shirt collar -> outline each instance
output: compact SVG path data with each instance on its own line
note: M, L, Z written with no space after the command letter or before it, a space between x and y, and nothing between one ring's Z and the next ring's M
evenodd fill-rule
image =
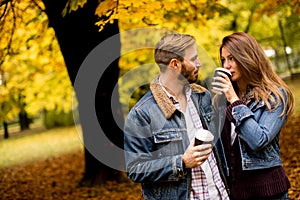
M169 93L166 89L162 84L160 80L160 76L158 79L159 84L164 92L165 92L169 99L172 101L173 105L175 105L175 106L177 110L181 110L180 105L179 103L173 95ZM186 98L186 99L190 98L191 94L191 89L188 84L185 88Z
M155 76L150 85L150 89L152 93L153 97L157 103L157 104L167 119L170 119L174 113L177 109L170 99L164 91L160 85L158 80L160 75L159 74ZM191 95L195 93L203 93L207 90L205 88L197 84L192 84L190 85L191 91Z

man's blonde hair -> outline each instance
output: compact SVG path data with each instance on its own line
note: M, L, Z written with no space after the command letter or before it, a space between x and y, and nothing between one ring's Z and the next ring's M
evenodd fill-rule
M178 59L179 61L183 61L184 59L185 54L185 50L192 45L195 44L195 39L193 36L186 34L173 33L171 34L167 34L163 36L156 46L155 49L154 57L156 62L159 66L161 71L164 72L166 68L172 59Z

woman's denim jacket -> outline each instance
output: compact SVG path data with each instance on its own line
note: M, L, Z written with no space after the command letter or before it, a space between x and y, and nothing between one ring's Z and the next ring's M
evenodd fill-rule
M164 92L158 82L157 76L150 85L150 91L142 97L140 101L132 108L127 117L124 131L125 137L125 141L124 145L126 162L126 169L128 176L132 181L142 183L143 195L144 199L189 199L191 183L191 170L183 168L182 161L182 155L189 145L189 141L184 117L182 113L176 109L172 102ZM200 86L192 83L192 99L195 104L204 124L213 132L211 124L213 120L214 114L211 102L211 97L209 92ZM215 156L218 157L215 151Z
M282 111L284 110L284 106L282 100L276 109L269 111L263 101L259 101L256 105L254 99L252 99L247 105L240 100L227 107L226 113L228 118L235 124L236 128L235 130L238 138L242 161L242 166L243 170L251 170L268 168L276 166L281 166L282 164L280 157L280 151L279 142L280 132L286 121L286 112L281 116ZM280 90L286 99L286 94L281 88ZM226 169L227 169L227 166L222 166ZM270 104L274 106L274 103ZM274 95L272 96L276 99Z

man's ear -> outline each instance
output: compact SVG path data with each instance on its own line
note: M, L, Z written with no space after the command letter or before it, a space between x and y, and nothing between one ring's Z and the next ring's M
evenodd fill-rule
M181 69L181 62L177 59L172 59L170 62L170 67L175 70L178 71L182 70Z

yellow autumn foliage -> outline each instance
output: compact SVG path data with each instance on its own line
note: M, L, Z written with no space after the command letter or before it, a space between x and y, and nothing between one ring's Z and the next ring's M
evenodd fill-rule
M100 32L107 23L112 23L114 19L118 19L122 44L119 65L121 70L119 83L120 87L120 100L127 108L128 102L124 96L129 95L128 91L133 92L138 82L143 82L158 72L158 68L155 64L153 58L153 48L156 43L165 32L172 31L191 34L196 37L200 59L202 63L199 79L204 79L212 74L213 69L218 66L218 49L222 38L233 31L233 22L237 23L236 30L242 31L253 21L251 33L262 38L279 38L277 29L278 25L276 15L281 13L285 20L300 12L298 0L284 1L261 0L239 1L218 0L214 1L204 0L105 0L101 0L95 12L99 17L97 24ZM29 6L30 0L15 2L16 13L18 17L14 23L14 13L9 12L2 24L3 30L0 39L0 63L5 62L1 65L0 76L5 72L5 88L2 80L0 87L0 103L6 107L0 111L0 121L5 116L14 117L20 108L18 101L20 97L26 105L26 109L32 116L44 109L58 109L66 111L71 109L71 104L74 94L59 47L57 43L53 29L48 27L47 15ZM75 11L79 8L84 6L87 0L69 0L61 14L65 15ZM133 79L128 79L131 70L140 73L139 80ZM11 48L10 56L6 56L8 43L11 39L13 42L9 43ZM297 35L297 27L289 33L290 36ZM35 2L44 10L44 7L40 0ZM270 46L275 46L279 43L271 43L265 42ZM255 4L255 13L250 12ZM0 7L1 12L5 7ZM254 18L249 18L252 13ZM126 82L122 77L126 76Z
M14 120L25 104L25 109L29 116L35 116L45 109L57 109L66 111L70 111L72 106L73 90L65 65L59 46L55 38L55 34L53 29L47 27L47 17L45 13L39 13L37 9L29 6L30 1L21 1L14 4L15 8L18 12L22 10L22 17L15 18L16 22L13 34L11 34L10 26L7 26L7 31L0 40L0 48L4 48L5 44L9 41L9 36L14 35L10 44L10 54L6 56L1 68L0 72L5 72L5 83L0 84L0 103L3 107L0 111L0 121L5 120ZM13 21L14 16L11 14L6 16L9 22ZM39 7L43 8L42 3ZM36 2L40 4L42 2Z

